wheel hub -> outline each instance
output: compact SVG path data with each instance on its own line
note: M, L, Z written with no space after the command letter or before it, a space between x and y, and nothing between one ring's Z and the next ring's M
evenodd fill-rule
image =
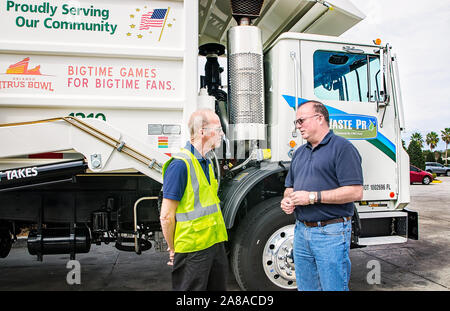
M295 267L294 268L293 249L294 225L288 225L279 229L268 239L264 248L262 258L264 270L268 278L276 285L282 288L288 289L292 289L296 288Z

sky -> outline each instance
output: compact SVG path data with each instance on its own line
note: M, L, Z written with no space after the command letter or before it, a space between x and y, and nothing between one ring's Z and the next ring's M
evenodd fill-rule
M361 41L371 41L377 38L381 38L383 46L388 42L392 47L392 52L397 55L406 124L406 128L402 136L408 146L411 134L415 132L421 133L425 142L426 134L434 130L439 136L440 140L435 150L445 150L445 145L441 138L441 129L450 128L450 0L431 1L405 0L350 0L367 17L340 37L351 38ZM430 149L425 143L424 149Z

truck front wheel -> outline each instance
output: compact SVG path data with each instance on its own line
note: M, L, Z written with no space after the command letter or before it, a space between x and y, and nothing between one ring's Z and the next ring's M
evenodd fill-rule
M231 253L231 263L233 272L240 287L246 290L270 290L295 289L296 287L294 264L292 256L292 252L294 232L294 225L295 219L293 215L286 215L280 208L281 197L275 197L262 202L254 207L239 226L232 244Z

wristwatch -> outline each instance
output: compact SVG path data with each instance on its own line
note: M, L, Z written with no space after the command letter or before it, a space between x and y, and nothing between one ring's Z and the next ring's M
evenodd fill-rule
M310 204L314 204L315 202L316 196L314 192L310 192L309 195L309 202Z

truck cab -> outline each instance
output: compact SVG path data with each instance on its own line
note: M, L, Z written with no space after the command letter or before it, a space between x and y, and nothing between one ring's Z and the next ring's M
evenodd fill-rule
M363 200L357 202L353 225L352 247L405 242L417 232L416 213L403 209L409 202L409 158L401 143L401 132L404 127L403 109L398 82L396 59L391 53L390 45L382 46L373 42L363 43L328 36L294 33L287 32L281 35L270 45L264 56L264 74L267 126L267 143L272 152L271 161L278 161L287 168L296 149L306 142L294 127L296 108L307 100L316 100L325 104L330 116L330 128L334 133L350 140L361 154L364 180ZM266 201L262 201L249 217L253 219L252 225L261 229L249 228L245 236L249 242L239 241L249 246L259 239L268 241L261 247L262 257L261 267L271 282L282 288L292 288L295 281L291 253L294 225L287 220L288 216L271 212L269 206L278 204L279 199L271 198ZM241 283L254 285L265 281L235 271L235 275L242 276ZM249 251L235 251L236 257L245 262L244 254L253 258ZM285 176L279 167L273 167L274 175ZM278 228L272 227L270 223L275 218L280 223ZM278 181L284 183L282 176ZM273 192L277 190L266 189Z

